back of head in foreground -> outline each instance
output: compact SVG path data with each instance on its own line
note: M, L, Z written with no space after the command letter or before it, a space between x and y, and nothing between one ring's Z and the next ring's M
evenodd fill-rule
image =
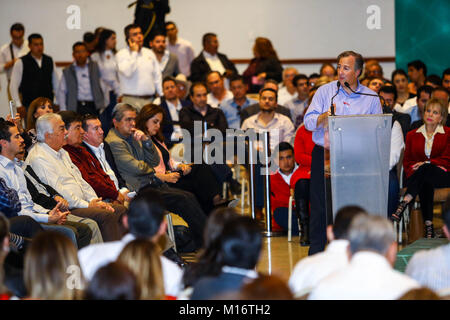
M25 255L24 272L24 281L28 292L28 296L33 299L56 300L69 300L78 298L84 285L84 281L78 259L77 250L72 242L69 238L58 232L52 231L44 231L35 236Z
M166 225L162 226L163 220L166 213L164 204L159 192L150 188L139 192L130 203L128 210L127 219L128 228L130 233L137 238L152 239L157 238L164 230Z
M351 224L348 238L350 242L350 249L352 256L353 256L359 252L365 251L374 252L383 256L388 260L391 265L393 265L395 261L397 252L397 245L395 239L395 235L392 223L385 218L379 216L369 215L359 215L354 218Z
M140 296L140 286L133 272L126 266L119 262L112 262L97 270L87 287L84 293L84 300L137 300Z
M262 236L260 227L254 220L248 217L241 216L226 223L223 230L220 247L220 260L223 266L235 267L245 269L254 269L259 260L262 244Z
M364 209L359 206L353 205L345 206L338 210L334 219L333 225L329 225L327 228L327 236L329 241L338 240L348 240L348 233L350 226L352 222L355 217L361 214L366 215L368 214Z
M224 227L227 222L240 217L233 208L225 207L227 208L219 208L213 211L207 220L204 233L204 245L198 257L197 262L189 264L185 270L183 277L183 283L185 287L192 287L199 278L206 276L216 276L220 273L222 265L218 260L218 255L220 251L220 243Z
M128 267L134 274L141 288L140 297L141 300L160 300L165 298L163 274L160 256L160 249L157 244L145 239L137 239L128 243L124 248L117 259L117 261Z

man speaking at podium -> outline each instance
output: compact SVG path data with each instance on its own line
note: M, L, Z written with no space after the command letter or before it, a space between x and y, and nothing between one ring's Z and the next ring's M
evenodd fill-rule
M310 221L310 242L309 255L323 251L326 244L326 202L324 172L324 137L326 129L328 125L328 116L333 115L349 115L382 114L382 109L380 101L375 92L364 86L359 83L358 79L363 69L364 60L361 54L351 51L344 51L337 58L337 62L338 80L329 83L320 87L315 94L304 118L304 122L306 129L313 132L312 137L315 146L312 152L312 157L310 193L311 212Z

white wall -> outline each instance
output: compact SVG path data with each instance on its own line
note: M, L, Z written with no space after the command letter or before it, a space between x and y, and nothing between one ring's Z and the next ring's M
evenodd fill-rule
M395 56L394 0L244 0L170 0L171 13L167 15L166 20L172 20L176 22L180 31L180 36L191 41L197 54L201 49L201 38L204 33L211 32L218 34L220 45L220 51L227 54L229 58L252 59L252 46L256 36L263 36L271 39L281 59L310 58L326 58L335 57L342 51L350 49L360 52L364 56ZM115 30L118 37L118 49L124 46L123 27L133 20L134 9L126 9L131 0L0 0L0 45L9 41L9 27L16 22L24 23L27 35L36 31L44 36L45 51L57 61L71 61L71 44L81 39L85 31L93 31L99 25ZM70 5L78 5L81 10L81 30L69 30L66 25L69 15L66 11ZM369 5L377 5L381 10L381 29L369 30L366 24L369 15L366 11ZM1 74L0 81L2 88L0 92L0 117L8 112L7 100L5 92L6 78ZM318 71L319 65L294 65L303 73L309 74ZM394 63L384 63L385 76L389 76L394 67ZM247 66L237 65L238 70L243 71Z

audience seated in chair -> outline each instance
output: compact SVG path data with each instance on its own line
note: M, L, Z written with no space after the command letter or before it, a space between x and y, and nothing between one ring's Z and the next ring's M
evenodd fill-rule
M84 292L83 299L86 300L138 300L141 295L140 285L134 273L127 267L123 264L115 261L113 261L98 269L92 278Z
M348 233L350 248L351 259L349 264L332 273L320 281L307 298L313 300L391 300L397 299L409 290L420 287L418 283L414 280L392 268L397 256L397 246L393 227L387 218L365 214L356 216L352 221Z
M83 273L87 280L91 280L98 269L107 264L116 260L126 245L136 239L141 239L155 243L159 243L161 237L165 235L166 225L164 218L166 212L162 200L160 191L148 190L138 194L130 203L128 212L123 217L123 224L130 231L121 240L102 244L91 245L79 251L78 255ZM181 284L182 270L173 262L161 255L160 255L163 276L165 292L168 295L176 297L181 289Z
M30 166L43 183L50 186L60 194L67 200L69 209L73 211L78 216L92 219L98 224L104 241L111 241L120 239L121 235L120 217L123 213L122 209L106 203L100 199L92 188L82 177L81 173L71 160L69 154L62 148L66 142L65 138L67 131L60 115L53 113L49 113L40 117L36 124L38 142L33 147L30 151L26 159L25 164Z
M68 238L56 232L51 231L47 231L41 233L34 238L32 243L26 254L25 259L24 279L26 287L28 291L28 299L59 300L72 300L81 298L82 290L84 287L84 278L79 265L76 248ZM69 281L68 276L69 271L73 277L73 281Z
M137 239L128 243L124 248L118 257L117 261L128 267L134 274L141 289L140 292L139 300L161 300L165 299L163 270L161 265L160 250L158 246L153 242L143 239Z
M327 236L329 243L325 251L309 256L299 261L294 268L289 280L289 286L296 297L300 297L309 293L325 278L334 272L349 264L348 245L349 245L348 236L349 229L353 218L361 214L368 215L363 209L357 206L347 206L340 209L337 213L333 224L327 225Z
M113 114L113 121L114 127L109 132L106 140L110 146L118 168L120 173L127 183L130 189L135 190L149 189L160 190L165 203L168 210L181 216L187 222L196 244L199 248L202 243L202 235L206 219L206 215L202 210L200 205L192 193L178 189L169 187L165 182L160 180L155 174L155 168L160 164L160 158L156 147L150 138L143 132L136 128L136 121L137 113L134 107L127 104L118 104Z
M424 235L427 239L435 237L433 221L433 207L434 189L442 187L450 187L450 164L449 160L450 156L450 128L444 126L448 114L447 107L440 99L432 98L427 103L424 114L424 124L418 129L408 132L406 139L406 144L403 162L403 166L407 177L406 184L407 189L403 200L399 205L396 211L392 216L393 221L400 221L407 206L419 195L420 201L420 206L425 227Z
M220 252L220 248L219 244L222 236L224 226L227 222L240 217L233 208L220 208L212 212L207 221L204 233L204 244L201 251L197 257L197 261L188 265L183 275L183 284L184 290L182 296L189 298L193 288L200 279L209 276L214 277L220 274L222 266L219 256Z
M192 293L191 300L209 300L228 292L237 291L247 282L258 277L258 273L254 270L259 259L262 243L262 236L260 228L256 221L248 217L241 216L225 223L219 243L219 252L217 256L217 262L220 267L220 273L216 276L212 276L202 277L195 285Z

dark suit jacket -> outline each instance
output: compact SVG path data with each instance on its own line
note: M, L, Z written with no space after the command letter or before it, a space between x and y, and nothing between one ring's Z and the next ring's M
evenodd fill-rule
M174 122L170 114L168 107L167 102L164 97L161 97L161 101L160 105L163 109L164 111L164 115L162 123L162 130L165 140L164 142L169 149L173 146L173 144L170 139L172 134L174 130L173 128L174 124L179 124L179 122ZM192 104L190 101L186 100L180 100L182 107L187 107L187 106Z
M206 80L206 74L211 70L206 60L203 55L203 50L191 63L191 74L188 79L193 82L204 81ZM228 59L226 55L217 52L218 57L225 69L232 70L235 74L239 74L234 64Z
M181 128L185 129L189 131L191 135L191 139L195 138L194 137L194 121L207 122L207 129L218 129L225 137L226 130L228 126L226 118L222 110L218 108L213 108L209 105L207 105L207 111L204 117L200 112L195 109L193 105L188 105L180 110L179 116ZM203 134L203 123L202 126L202 130L201 134Z
M119 185L119 189L125 187L127 187L125 181L120 174L115 162L111 149L109 145L105 140L104 143L103 141L104 145L105 156L106 160L111 168L114 172L118 181ZM82 145L90 154L98 160L99 160L96 156L95 154L89 146L83 142Z
M260 111L259 102L255 104L251 105L241 111L241 125L248 118L253 115L258 113ZM275 112L282 114L286 116L291 120L291 116L290 109L280 105L277 105Z

